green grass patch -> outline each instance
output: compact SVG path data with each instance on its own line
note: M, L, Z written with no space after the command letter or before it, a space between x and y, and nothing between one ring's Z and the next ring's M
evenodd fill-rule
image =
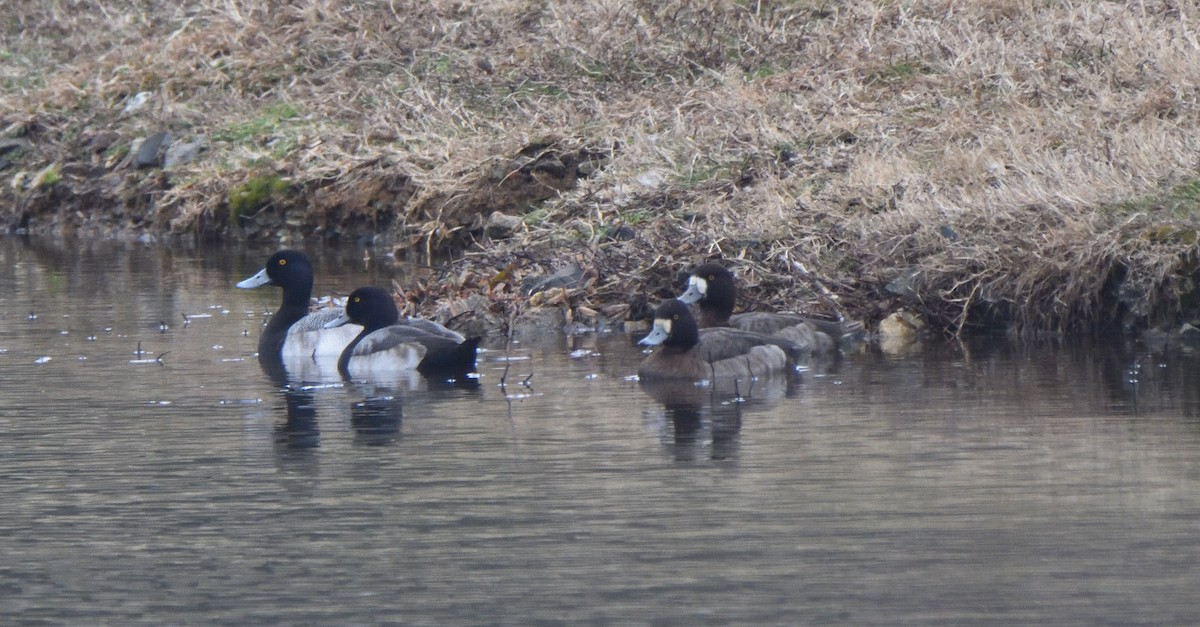
M864 81L867 84L887 84L891 85L908 82L919 75L932 73L932 68L917 59L904 59L882 66L876 67L867 74Z
M289 189L289 184L277 175L267 174L253 177L241 185L230 190L228 199L229 215L231 223L238 224L241 217L266 205L275 197L284 193Z
M1200 219L1200 179L1194 179L1178 185L1161 194L1152 195L1112 205L1107 208L1111 214L1122 216L1138 213L1149 213L1166 212L1176 219Z
M61 171L61 166L56 163L46 167L37 174L34 180L34 186L38 188L48 188L54 186L62 180Z
M279 134L282 126L288 121L299 117L300 113L297 107L289 103L280 103L263 108L254 119L233 122L213 132L214 140L240 144L257 143L270 136Z

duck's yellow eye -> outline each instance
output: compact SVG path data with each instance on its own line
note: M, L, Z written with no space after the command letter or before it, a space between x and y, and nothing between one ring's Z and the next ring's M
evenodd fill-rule
M359 297L355 297L354 300L355 303L359 303L361 302L361 298Z
M278 261L278 265L286 265L287 261L286 259L281 259Z
M711 275L711 273L706 279L710 281L715 280L715 275Z
M679 319L679 315L678 314L674 314L673 317L674 320L678 320Z

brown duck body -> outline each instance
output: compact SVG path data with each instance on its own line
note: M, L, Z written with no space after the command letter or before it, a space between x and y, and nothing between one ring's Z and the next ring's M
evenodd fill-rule
M836 352L839 348L843 338L862 333L862 328L860 324L843 325L837 322L817 319L796 314L765 312L732 313L736 300L736 289L732 273L718 263L707 263L699 266L690 274L688 290L678 298L684 303L698 303L700 311L699 324L702 329L720 328L725 327L789 340L808 352L816 355Z
M638 370L639 378L654 380L674 379L695 381L725 379L746 379L785 372L791 367L791 355L800 349L788 340L730 328L699 329L695 320L687 306L673 298L656 308L654 330L639 343L647 345L662 345L659 349L644 359Z

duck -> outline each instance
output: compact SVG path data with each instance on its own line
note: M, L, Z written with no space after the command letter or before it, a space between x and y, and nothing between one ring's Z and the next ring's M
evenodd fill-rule
M345 347L338 360L338 370L344 378L351 378L350 366L354 366L356 371L372 373L380 372L414 370L424 375L435 374L464 374L474 371L480 337L464 338L455 332L439 333L431 326L401 321L394 299L390 293L379 287L369 286L355 289L348 297L342 315L326 324L326 329L334 329L344 325L359 325L362 329Z
M295 363L299 361L335 360L360 331L360 327L352 326L327 330L326 324L342 316L342 309L337 307L324 308L309 312L313 281L312 264L305 253L295 250L280 250L271 255L262 269L252 276L237 283L237 288L250 289L266 285L280 287L283 293L280 307L270 318L259 339L258 349L260 361L273 360Z
M749 379L787 372L793 365L796 354L803 349L789 340L731 328L700 329L696 319L686 304L676 298L664 301L655 309L652 331L637 343L641 345L662 347L642 360L638 370L640 380L682 380Z
M815 355L832 353L837 351L843 341L862 334L862 326L858 322L843 326L841 323L788 313L752 312L733 314L737 296L734 276L727 268L717 262L706 262L694 268L689 276L687 290L677 299L686 304L698 303L700 313L699 326L704 329L728 327L790 340Z

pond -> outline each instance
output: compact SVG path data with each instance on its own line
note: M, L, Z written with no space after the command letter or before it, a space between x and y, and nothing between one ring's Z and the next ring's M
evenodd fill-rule
M809 366L789 379L737 390L645 389L632 377L643 354L624 333L534 338L506 347L503 338L487 338L477 379L341 383L335 379L279 385L262 372L254 356L264 313L277 307L277 289L234 290L233 283L257 271L270 251L107 243L58 243L0 238L0 504L0 606L10 622L543 624L569 622L665 625L722 624L1196 623L1200 618L1200 389L1196 357L1182 350L1153 350L1132 344L1028 348L999 343L937 344L901 357L866 350ZM351 248L315 251L318 294L406 279L408 269Z

